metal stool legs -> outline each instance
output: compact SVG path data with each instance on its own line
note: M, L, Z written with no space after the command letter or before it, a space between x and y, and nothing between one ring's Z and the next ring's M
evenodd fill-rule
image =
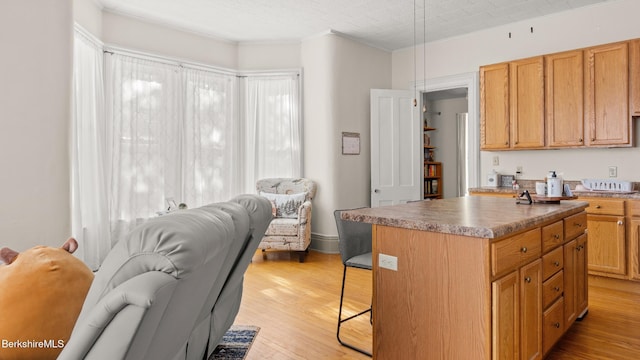
M372 354L364 350L353 345L347 343L340 339L340 330L342 323L346 322L357 317L367 313L371 314L370 315L370 322L372 322L372 308L370 307L367 309L356 314L343 319L342 316L342 309L344 297L345 283L346 278L347 266L345 265L344 267L341 293L339 310L337 330L337 338L340 344L344 346L359 352L370 357L372 356Z

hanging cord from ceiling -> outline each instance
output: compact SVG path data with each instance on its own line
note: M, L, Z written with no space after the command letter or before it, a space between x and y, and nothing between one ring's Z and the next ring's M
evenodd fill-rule
M417 44L416 39L416 0L414 0L413 3L413 48L414 82L414 89L415 95L413 101L413 106L417 108L417 97L418 93L417 82L417 71L416 48Z

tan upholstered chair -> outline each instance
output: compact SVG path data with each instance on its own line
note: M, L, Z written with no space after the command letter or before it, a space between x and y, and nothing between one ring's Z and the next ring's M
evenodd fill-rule
M256 187L259 194L268 198L272 203L274 217L263 238L259 245L263 252L268 249L299 252L299 261L303 263L311 241L310 239L312 211L312 201L316 192L316 183L306 178L268 178L257 181Z

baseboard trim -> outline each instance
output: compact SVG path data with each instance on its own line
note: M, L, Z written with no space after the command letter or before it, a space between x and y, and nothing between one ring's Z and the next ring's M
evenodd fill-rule
M335 254L339 253L338 238L337 236L330 236L313 233L311 235L311 243L310 248L315 251L321 252L322 253Z
M593 275L589 275L588 280L589 286L595 286L605 288L633 293L640 294L640 282L632 280L628 280L611 278Z

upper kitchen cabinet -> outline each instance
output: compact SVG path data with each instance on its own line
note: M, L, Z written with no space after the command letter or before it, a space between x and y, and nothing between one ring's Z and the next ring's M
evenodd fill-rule
M545 56L546 91L545 95L547 136L547 145L552 148L559 147L578 147L584 145L584 81L583 50L578 50L554 54Z
M544 89L544 61L542 56L510 62L509 66L510 70L510 84L509 88L510 96L510 115L511 137L511 148L516 149L528 149L541 148L545 146Z
M510 146L509 135L510 131L509 118L509 63L500 63L502 64L489 65L480 67L480 83L481 149L486 150L495 150L508 149Z
M507 150L524 149L598 147L621 147L632 146L632 115L640 117L640 39L609 44L480 67L481 150Z
M631 146L631 118L629 114L629 60L628 41L589 48L584 50L584 57L586 66L585 73L585 123L587 127L587 136L585 141L588 146Z
M631 114L634 116L640 116L640 39L629 41L629 57L630 93L630 104Z
M481 150L528 149L544 147L544 65L543 56L510 62L484 66L480 67Z

